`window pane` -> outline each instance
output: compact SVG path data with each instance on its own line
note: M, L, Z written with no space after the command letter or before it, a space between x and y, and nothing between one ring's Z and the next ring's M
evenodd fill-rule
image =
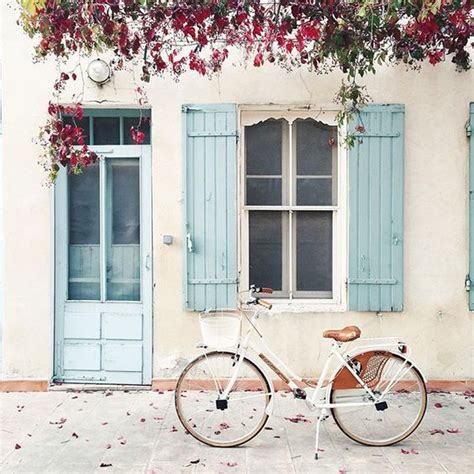
M120 144L120 122L119 117L93 117L94 141L94 145L107 145Z
M135 144L131 138L130 127L138 127L140 121L140 117L123 117L123 123L124 131L123 129L124 144ZM140 130L145 133L145 138L143 144L150 144L150 117L142 117L140 126Z
M297 166L297 175L333 175L332 162L333 149L336 143L332 144L332 140L336 140L337 136L336 127L332 127L310 119L295 121L296 130Z
M333 186L332 179L328 178L299 178L297 181L297 205L333 205Z
M113 159L106 162L107 179L106 194L107 222L106 238L107 244L107 300L122 300L135 301L140 300L140 214L139 163L138 159Z
M280 205L282 201L281 194L282 196L282 182L281 178L247 178L247 193L246 200L247 205Z
M332 212L298 212L293 215L296 217L296 251L297 255L296 282L297 291L328 292L332 292Z
M260 211L251 211L249 215L249 283L272 288L277 291L282 291L282 253L283 249L282 228L282 212Z
M86 144L90 144L90 122L88 117L84 117L82 120L74 119L70 116L63 116L63 121L65 125L69 124L73 126L77 126L82 128L84 131L84 139L85 137Z
M68 203L68 227L69 231L68 268L69 273L68 286L68 299L73 300L100 300L100 245L99 202L99 166L95 165L88 168L82 173L78 175L68 175L69 198Z
M245 127L246 159L246 175L282 175L282 120L267 120L267 121L250 126Z

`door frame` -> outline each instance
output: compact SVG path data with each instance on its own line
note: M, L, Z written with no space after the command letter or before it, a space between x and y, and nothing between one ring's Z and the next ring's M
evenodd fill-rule
M140 174L140 206L141 292L141 303L143 307L143 352L142 385L151 385L152 379L153 337L153 269L152 208L153 204L152 181L151 145L97 145L89 146L90 150L98 154L100 158L100 209L104 209L105 193L105 161L109 158L139 158ZM54 227L53 231L54 249L53 253L54 285L54 343L53 374L52 381L62 380L63 372L64 313L68 290L68 284L67 280L68 270L68 205L63 204L68 201L67 170L63 168L58 175L53 194L53 202L54 210L53 223ZM105 249L101 248L100 279L103 286L106 278L105 265ZM100 215L100 242L104 241L103 235L105 227L105 216L103 211ZM105 302L102 293L101 298L97 303ZM116 304L127 305L127 302L117 302Z

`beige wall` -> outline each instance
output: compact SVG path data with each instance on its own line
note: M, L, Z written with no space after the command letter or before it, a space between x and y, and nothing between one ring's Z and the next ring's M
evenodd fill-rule
M378 316L372 313L280 313L263 318L262 325L273 348L298 371L313 376L320 367L327 343L320 340L323 329L351 324L360 325L364 336L399 335L414 347L414 358L429 379L460 379L473 377L473 316L468 310L464 279L468 269L468 142L465 131L469 102L474 100L474 72L457 73L450 63L435 67L427 66L420 72L406 72L403 67L383 69L366 81L374 102L380 103L403 103L406 107L404 312ZM31 142L44 118L55 75L54 63L33 64L31 60L31 42L15 24L14 12L4 7L3 31L4 101L4 170L3 174L5 247L5 277L3 370L5 378L49 378L52 373L53 334L53 299L52 190L42 186L43 173L37 162L39 148ZM177 366L194 353L194 344L199 338L197 315L182 311L182 284L181 265L183 249L182 220L181 109L182 103L299 104L330 104L342 79L339 74L318 76L302 70L290 73L271 67L253 68L233 67L229 64L221 76L211 81L192 73L176 83L168 79L154 79L147 88L153 112L153 143L154 297L154 344L153 369L155 377L175 374ZM121 72L102 90L86 83L85 101L110 100L103 106L136 105L130 73ZM176 236L172 246L162 245L161 238L164 233Z

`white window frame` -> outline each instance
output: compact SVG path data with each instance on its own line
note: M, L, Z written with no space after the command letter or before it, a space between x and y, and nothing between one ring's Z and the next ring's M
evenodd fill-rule
M333 214L333 288L332 298L272 298L275 312L341 312L346 310L347 248L347 165L348 151L343 139L346 130L345 126L338 128L337 168L337 204L330 206L291 206L292 210L330 210ZM245 201L246 172L245 167L245 127L270 119L285 119L291 124L298 119L306 119L310 118L331 126L337 126L336 116L339 110L331 106L301 106L288 104L279 106L269 105L243 105L239 107L238 121L240 141L239 146L238 184L239 188L238 199L239 225L238 239L239 245L239 282L240 292L249 288L249 212L253 210L262 210L262 206L246 206ZM295 170L293 154L290 150L290 182L292 182ZM289 210L290 206L274 206L280 210ZM290 266L295 267L292 263L293 256L290 250ZM270 210L273 206L263 206Z

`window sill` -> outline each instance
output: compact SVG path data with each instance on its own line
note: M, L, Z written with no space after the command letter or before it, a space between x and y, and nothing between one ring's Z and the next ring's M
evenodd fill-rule
M268 299L273 305L272 313L278 314L283 313L341 313L346 311L346 308L344 304L339 303L326 300L306 300L302 299L288 300L280 300Z

